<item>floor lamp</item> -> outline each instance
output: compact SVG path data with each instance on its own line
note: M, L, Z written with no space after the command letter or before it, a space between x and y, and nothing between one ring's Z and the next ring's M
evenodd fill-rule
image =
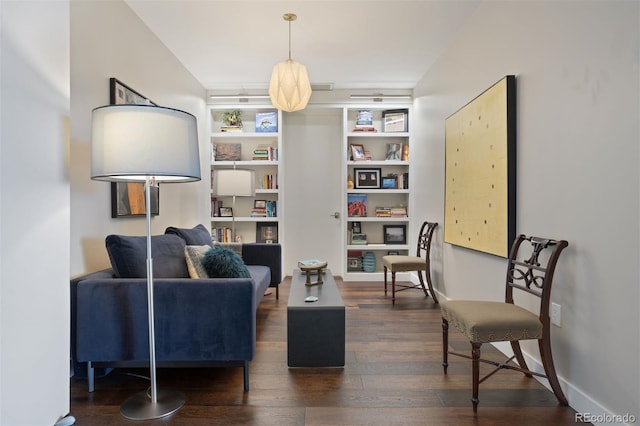
M91 179L114 182L144 182L145 188L147 232L147 287L151 389L133 395L121 405L121 415L132 420L144 420L160 418L173 413L184 405L186 398L182 392L174 390L157 391L156 376L153 282L153 264L151 246L151 217L150 188L161 182L172 183L197 181L201 179L196 117L191 114L171 108L143 105L111 105L97 108L92 111Z
M232 241L235 241L236 235L235 236L236 196L255 196L255 170L233 169L216 169L213 171L212 184L212 191L214 196L232 196Z

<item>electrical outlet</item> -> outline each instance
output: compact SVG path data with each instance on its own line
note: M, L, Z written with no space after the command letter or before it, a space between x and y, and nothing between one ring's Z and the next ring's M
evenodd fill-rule
M551 303L551 323L559 327L561 327L561 305L560 305L556 303Z

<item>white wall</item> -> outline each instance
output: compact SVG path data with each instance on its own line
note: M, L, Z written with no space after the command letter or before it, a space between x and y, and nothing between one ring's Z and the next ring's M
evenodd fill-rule
M39 1L23 2L1 1L0 5L1 23L1 77L0 96L1 114L0 169L0 425L51 425L69 412L69 232L70 228L68 158L69 128L69 1Z
M556 367L572 407L581 412L640 415L639 324L638 306L639 294L639 134L639 2L583 2L494 1L482 3L462 31L415 88L418 139L425 142L415 149L417 180L428 183L417 192L417 207L443 223L444 201L444 119L508 73L517 75L517 232L567 240L571 243L560 259L551 300L562 305L562 328L552 328L552 342ZM436 286L449 298L503 299L505 259L441 243ZM530 343L525 350L538 361L537 347Z
M127 4L119 0L106 2L71 2L71 9L71 256L71 274L75 275L107 267L109 263L104 244L104 237L111 233L134 235L146 235L146 223L143 217L111 219L110 183L90 180L90 130L92 109L109 103L109 77L115 77L158 104L187 111L198 118L201 159L202 181L194 183L160 185L160 215L152 218L152 233L161 234L168 225L190 227L202 223L209 227L210 194L209 143L207 127L208 121L205 111L205 90L197 81L131 10Z

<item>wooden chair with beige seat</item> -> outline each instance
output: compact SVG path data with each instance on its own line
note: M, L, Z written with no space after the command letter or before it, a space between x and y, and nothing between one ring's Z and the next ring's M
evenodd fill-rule
M464 357L472 360L472 398L473 410L477 413L479 384L499 370L505 368L523 372L528 378L534 375L547 378L554 393L561 405L569 405L556 376L551 349L549 308L552 283L557 261L563 249L568 246L568 242L519 235L512 246L507 268L505 301L450 300L440 303L443 322L443 367L446 375L448 364L448 354ZM480 350L482 343L510 341L514 355L503 363L481 359ZM545 374L530 371L523 356L519 341L537 339ZM469 339L471 344L471 356L448 350L448 332L449 324L453 325ZM539 298L539 312L536 314L514 303L514 290L521 290ZM479 362L495 365L495 369L483 378L479 378ZM518 366L510 362L515 358Z
M430 253L433 235L438 223L425 221L421 226L418 238L416 256L398 255L387 255L382 258L384 267L384 285L385 297L387 294L387 272L390 271L392 278L392 304L395 304L395 293L404 290L416 288L422 288L426 297L430 294L436 304L438 303L432 284L430 262ZM416 285L396 284L396 273L401 272L417 272L420 285ZM429 293L427 291L422 273L425 272Z

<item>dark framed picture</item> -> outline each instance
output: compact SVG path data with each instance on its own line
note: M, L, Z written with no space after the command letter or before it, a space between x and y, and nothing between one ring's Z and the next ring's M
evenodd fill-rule
M267 201L265 200L254 200L254 209L266 209L267 205Z
M158 105L153 102L135 90L115 78L110 78L110 104L113 105L125 104L142 105Z
M381 186L381 168L354 168L355 181L354 185L356 189L379 189Z
M384 244L406 244L406 225L383 225L384 240Z
M393 176L389 177L383 177L382 180L382 188L385 189L396 189L397 187L397 177Z
M146 216L146 205L145 184L140 182L112 182L111 186L112 206L112 218L128 217L133 216ZM159 187L155 186L151 188L151 215L155 216L159 215Z
M278 243L278 222L257 222L256 225L256 243Z
M113 182L111 186L111 201L112 218L128 217L133 216L146 216L144 188L144 183L138 182ZM155 103L115 78L109 78L110 98L110 105L123 104L150 105L156 105ZM151 215L159 215L159 187L156 186L151 188Z
M396 109L394 110L387 110L382 112L383 130L385 132L408 132L408 109Z
M357 221L358 222L352 222L351 225L351 229L353 233L362 233L361 222Z
M350 144L351 150L352 161L362 161L366 160L366 156L364 146L360 144Z
M222 217L233 217L233 209L230 207L220 207L219 210L219 216Z

